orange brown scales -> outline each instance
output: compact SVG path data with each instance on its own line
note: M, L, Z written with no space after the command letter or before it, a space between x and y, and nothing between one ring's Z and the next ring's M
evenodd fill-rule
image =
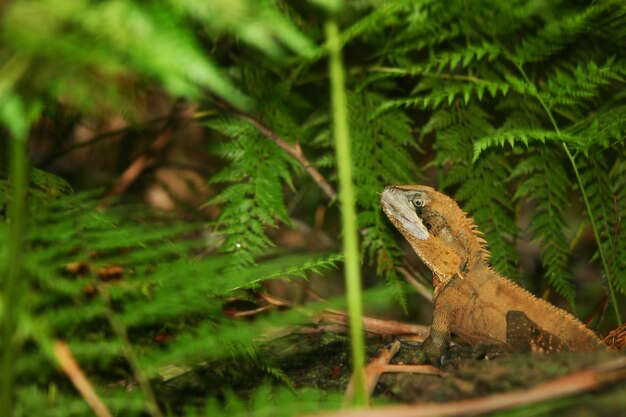
M566 350L583 350L606 349L606 345L590 330L570 314L537 297L497 273L488 264L489 254L485 246L485 242L472 219L458 206L454 200L430 187L417 185L387 186L381 197L382 208L393 224L404 236L425 265L433 271L434 299L433 320L429 337L425 340L423 348L430 361L437 362L447 349L452 332L470 344L501 345L510 350L548 353Z

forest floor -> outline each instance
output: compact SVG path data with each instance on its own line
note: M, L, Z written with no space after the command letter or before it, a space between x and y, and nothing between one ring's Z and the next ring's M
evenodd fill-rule
M588 353L563 353L541 356L525 354L501 354L492 359L458 358L448 360L440 369L448 375L442 376L411 373L383 373L373 392L371 404L379 406L395 404L444 403L510 392L523 392L539 384L583 370L620 357L618 353L606 352ZM261 354L266 367L275 368L271 373L260 371L257 363L231 360L204 365L164 383L164 392L173 402L188 403L196 395L201 402L209 394L220 396L225 388L245 397L270 378L277 382L276 375L282 373L284 379L295 388L313 387L328 392L345 392L351 373L349 340L346 335L330 332L319 332L310 334L294 334L277 339L265 344ZM503 412L497 415L549 416L556 414L578 417L598 415L607 416L626 416L626 384L614 383L589 392L534 403ZM404 341L390 364L418 364L419 342ZM375 337L367 340L368 361L377 357L396 339Z

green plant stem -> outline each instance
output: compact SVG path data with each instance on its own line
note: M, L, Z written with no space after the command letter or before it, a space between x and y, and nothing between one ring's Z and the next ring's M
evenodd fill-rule
M561 144L573 168L581 193L594 235L597 245L606 278L612 305L618 325L622 324L616 297L611 278L610 270L596 223L591 208L584 185L574 158L566 143L562 140ZM550 109L535 89L535 95L541 105L544 109L557 135L561 138L561 133ZM524 79L529 85L533 85L530 81L525 72L519 63L517 67Z
M6 254L7 258L0 261L4 263L2 289L1 293L2 297L3 310L0 317L2 328L1 338L2 354L0 361L0 416L11 416L14 391L15 365L19 349L19 344L15 337L20 309L21 291L23 287L23 278L22 273L25 220L26 195L28 162L27 161L25 137L12 137L10 143L11 150L10 161L11 197L8 216L9 222Z
M159 407L157 400L147 375L142 370L134 353L132 345L128 337L127 329L121 321L116 316L111 301L110 296L107 290L104 286L100 286L99 291L105 303L105 313L114 332L121 342L122 352L134 375L144 396L146 410L151 417L163 417L163 414Z
M362 307L360 265L356 217L354 188L352 178L352 162L350 148L350 140L347 113L347 103L344 82L344 72L341 55L341 45L337 23L329 18L325 27L329 53L329 69L331 84L332 115L339 182L339 198L341 205L343 248L348 309L349 313L353 371L354 395L354 404L364 406L367 402L367 390L365 384L364 364L365 360L364 337L362 321Z
M596 241L605 273L610 296L615 315L618 325L622 325L622 322L613 285L607 260L597 226L596 225L594 217L591 211L591 207L583 185L582 180L573 156L564 141L562 145L571 163L578 181L581 192Z

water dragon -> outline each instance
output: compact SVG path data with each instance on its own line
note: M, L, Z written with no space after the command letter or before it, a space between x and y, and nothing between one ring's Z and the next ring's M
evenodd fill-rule
M502 276L489 265L489 254L486 244L473 219L462 210L453 199L428 186L416 185L387 186L381 196L382 210L410 244L423 263L433 272L434 304L431 332L422 345L423 352L431 362L438 363L448 349L451 332L470 345L492 345L504 347L507 351L526 352L592 351L598 349L607 349L607 345L592 331L572 315L542 299L538 298L512 281Z

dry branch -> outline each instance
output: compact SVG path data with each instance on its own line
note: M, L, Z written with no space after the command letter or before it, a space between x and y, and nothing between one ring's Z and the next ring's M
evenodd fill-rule
M366 332L378 335L393 335L391 336L407 335L418 336L417 340L424 340L428 335L430 331L430 326L417 325L390 320L383 320L365 316L363 318L363 325ZM336 324L344 326L348 326L348 320L347 313L333 310L324 312L321 316L320 322L325 323Z
M369 399L375 388L383 372L382 367L390 362L399 350L401 345L399 341L395 341L394 343L384 348L380 355L374 359L367 365L365 370L366 376L367 395ZM347 404L352 403L354 392L354 378L352 378L349 383L345 394L344 403Z
M67 376L97 417L112 417L112 415L106 406L98 396L77 362L67 344L62 341L57 341L54 345L54 353L62 369Z
M145 169L153 164L155 160L155 156L161 153L171 141L177 129L186 121L192 117L198 106L194 104L186 107L180 114L172 116L160 134L151 145L148 151L142 154L132 162L117 180L107 193L107 197L117 196L125 192L128 188L139 176Z
M337 197L337 193L332 186L309 161L304 154L298 142L291 144L276 133L267 127L260 121L252 116L242 112L223 102L216 100L215 102L218 106L227 110L240 119L252 125L263 135L272 141L278 146L290 155L306 170L309 175L329 199L333 200Z

